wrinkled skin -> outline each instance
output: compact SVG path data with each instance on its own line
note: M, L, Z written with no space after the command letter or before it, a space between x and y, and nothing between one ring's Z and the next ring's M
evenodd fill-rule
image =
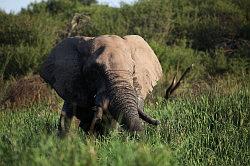
M102 130L103 124L108 124L112 127L113 121L117 121L125 129L129 131L139 131L143 130L141 119L153 125L159 125L158 121L150 117L143 112L143 102L147 95L150 93L157 82L162 76L162 69L156 56L148 44L139 36L134 35L126 36L122 38L114 35L105 35L96 37L74 37L65 39L54 48L42 66L40 74L42 78L54 88L60 97L65 101L59 124L59 131L63 133L67 133L70 127L72 117L75 116L81 120L80 126L86 131L93 132Z

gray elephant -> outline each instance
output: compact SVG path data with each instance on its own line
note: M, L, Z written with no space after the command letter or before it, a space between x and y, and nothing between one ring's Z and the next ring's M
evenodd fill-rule
M159 121L152 118L143 112L144 100L148 94L152 91L157 82L163 76L161 66L156 56L153 51L147 43L142 37L136 35L132 35L121 37L114 35L105 35L96 37L72 37L65 39L54 48L43 64L41 70L40 74L43 79L52 86L52 87L64 101L59 124L59 131L62 133L67 133L70 127L72 117L75 116L81 120L80 126L86 131L91 132L101 130L102 123L112 124L114 120L119 123L125 129L129 131L139 131L143 130L142 120L154 125L158 125Z

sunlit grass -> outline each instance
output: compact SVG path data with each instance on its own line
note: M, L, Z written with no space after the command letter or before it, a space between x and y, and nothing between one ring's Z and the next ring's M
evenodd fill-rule
M45 104L38 104L28 108L24 108L16 110L4 110L0 112L0 165L248 165L250 162L250 116L249 108L250 104L249 89L242 89L235 93L229 95L207 94L191 98L177 98L166 103L159 99L156 105L147 106L145 110L153 116L161 120L162 123L158 128L146 125L145 132L136 135L132 135L128 133L119 133L115 131L104 137L100 138L96 138L86 135L74 124L68 137L64 139L57 138L57 131L58 113L51 111L49 106Z

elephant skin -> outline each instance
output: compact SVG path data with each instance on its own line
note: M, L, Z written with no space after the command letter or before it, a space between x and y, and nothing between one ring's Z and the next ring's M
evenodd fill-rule
M123 128L129 131L141 131L143 128L140 118L150 123L157 125L158 121L150 117L143 112L143 102L146 97L153 89L157 82L162 76L162 68L155 54L146 41L142 37L135 35L130 35L122 37L114 35L104 35L96 37L88 37L80 36L67 38L56 45L42 65L40 74L43 79L52 86L52 87L65 102L62 111L61 120L65 118L66 125L70 125L70 120L74 114L81 120L81 125L85 131L89 131L91 126L100 123L107 117L111 117L122 125ZM62 131L70 128L60 121L59 128Z

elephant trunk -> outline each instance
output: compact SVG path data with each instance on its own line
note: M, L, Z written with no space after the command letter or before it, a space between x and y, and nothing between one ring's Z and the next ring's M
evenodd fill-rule
M138 100L135 92L134 89L126 79L129 76L124 76L124 72L122 75L111 72L106 72L107 79L106 80L106 85L107 93L109 97L110 100L109 111L114 118L115 119L127 130L130 131L139 131L143 130L143 128L138 112Z

